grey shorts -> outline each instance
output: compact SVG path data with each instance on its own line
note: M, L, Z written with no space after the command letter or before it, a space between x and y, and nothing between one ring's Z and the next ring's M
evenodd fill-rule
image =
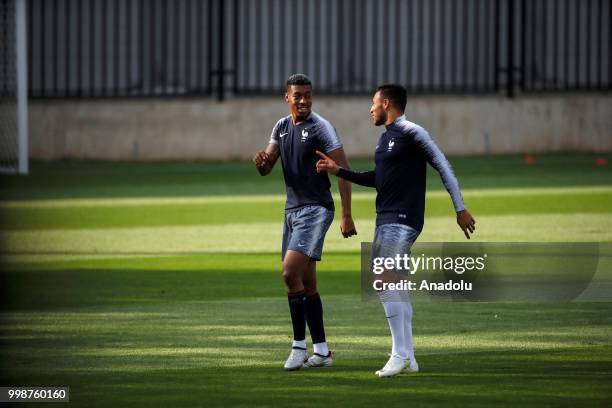
M402 224L384 224L376 227L374 239L372 246L372 260L377 257L394 258L398 255L402 257L406 255L410 256L410 249L421 232L409 226ZM410 295L408 291L390 290L382 292L381 300L397 302L406 302L410 303ZM404 278L405 271L397 271Z
M398 254L402 256L405 254L410 255L410 250L420 233L419 231L409 226L402 224L384 224L376 227L374 239L372 247L372 253L373 257L394 257Z
M334 211L318 205L308 205L294 210L286 211L283 231L282 254L283 261L287 250L291 250L300 252L317 261L321 260L322 250L325 236L334 218Z

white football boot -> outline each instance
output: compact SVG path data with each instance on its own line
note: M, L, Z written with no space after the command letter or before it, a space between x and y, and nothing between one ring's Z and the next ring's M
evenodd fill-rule
M376 375L380 377L389 377L394 376L402 372L406 366L407 362L405 358L400 357L396 355L391 355L389 359L385 365L381 370L376 371Z
M303 368L325 367L329 367L333 365L333 354L331 350L327 356L323 356L319 354L315 353L303 364Z
M284 369L288 371L299 370L302 366L309 358L307 350L299 348L294 347L284 365Z
M404 372L413 373L419 372L419 366L416 360L417 359L412 359L406 366L404 369Z

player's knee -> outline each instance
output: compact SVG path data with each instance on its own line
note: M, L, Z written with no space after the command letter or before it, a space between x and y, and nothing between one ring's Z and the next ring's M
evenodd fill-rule
M306 296L310 296L316 294L318 290L317 289L316 281L307 280L303 280L303 284Z
M288 286L287 287L291 288L300 282L300 276L298 272L295 268L284 266L282 275L284 283Z

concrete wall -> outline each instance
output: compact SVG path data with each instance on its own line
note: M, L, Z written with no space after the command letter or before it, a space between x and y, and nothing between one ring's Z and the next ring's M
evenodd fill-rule
M32 101L30 105L30 152L32 158L51 159L71 158L125 160L184 160L246 158L255 150L266 145L272 127L280 117L289 114L282 98L233 98L223 103L212 100L189 99L185 100L168 99L114 100ZM406 113L409 119L424 126L447 154L466 154L567 151L612 151L612 95L569 95L524 96L511 100L496 96L464 97L410 97ZM331 121L339 133L350 156L368 156L372 154L377 138L384 128L375 128L369 120L370 97L315 97L313 108Z

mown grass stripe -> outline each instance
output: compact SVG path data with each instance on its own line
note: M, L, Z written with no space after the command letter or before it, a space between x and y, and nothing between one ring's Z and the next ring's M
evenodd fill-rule
M284 202L285 194L254 194L252 195L228 195L193 197L151 197L129 198L89 198L26 200L16 200L0 201L0 208L36 208L99 207L122 207L152 205L156 206L163 205L172 205L230 203L271 203ZM518 188L466 189L462 190L463 198L475 197L552 195L565 194L569 195L599 193L612 193L612 186L602 185L603 186L567 187ZM376 196L376 192L353 192L353 200L373 200ZM445 190L431 190L427 192L427 196L436 198L449 196ZM339 201L340 197L335 192L334 200Z
M177 204L109 205L96 206L4 207L0 213L2 230L29 230L156 227L169 226L219 225L225 224L271 222L282 223L284 207L282 200L260 201L237 200L224 202L210 202ZM494 215L506 215L596 213L612 213L612 190L604 190L600 192L566 193L551 193L541 194L477 195L465 197L466 204L475 217ZM446 194L428 196L426 207L426 218L438 216L453 216L454 212L450 199ZM354 218L371 219L375 217L374 196L358 197L353 200L352 211Z
M88 254L94 257L105 255L109 257L149 254L165 255L180 252L214 253L221 252L237 254L256 251L280 254L282 224L278 221L262 223L241 223L222 225L178 226L126 228L7 231L0 233L0 239L3 243L4 257L17 257L23 260L51 256L63 256L67 259ZM612 218L608 213L599 214L575 213L570 216L550 214L479 216L474 241L507 242L612 242ZM325 253L336 252L359 251L361 241L372 241L374 227L374 219L356 219L356 225L359 235L350 239L341 238L337 221L332 226L325 240ZM424 231L419 238L419 242L440 242L465 241L453 217L432 217L427 219Z

